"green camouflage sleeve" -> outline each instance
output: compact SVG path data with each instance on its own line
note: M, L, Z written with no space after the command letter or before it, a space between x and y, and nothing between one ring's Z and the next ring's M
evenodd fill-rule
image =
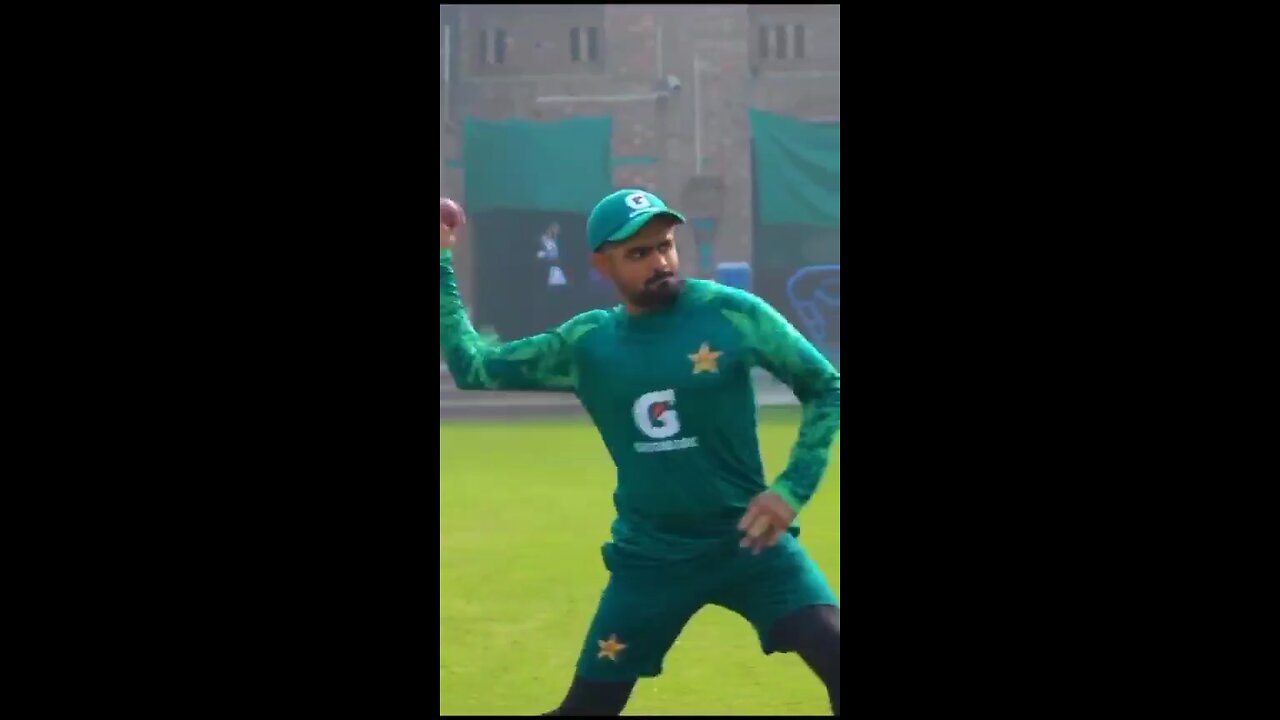
M458 292L450 251L442 249L440 265L440 346L450 371L458 388L465 390L534 390L563 391L575 389L577 378L573 355L573 341L589 328L584 316L580 316L551 331L503 344L486 342L477 333L469 319Z
M724 311L744 337L752 352L754 362L788 385L801 402L803 414L798 436L786 468L771 488L798 511L811 499L828 464L830 448L840 427L840 375L827 359L798 331L772 307L754 295L739 293L746 300L744 312Z

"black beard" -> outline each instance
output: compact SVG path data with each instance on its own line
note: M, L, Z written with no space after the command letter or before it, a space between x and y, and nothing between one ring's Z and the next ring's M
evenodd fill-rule
M632 304L643 309L657 309L667 307L674 303L686 285L684 279L676 277L673 273L664 273L650 279L642 290L630 299ZM670 279L670 282L662 283L663 279Z

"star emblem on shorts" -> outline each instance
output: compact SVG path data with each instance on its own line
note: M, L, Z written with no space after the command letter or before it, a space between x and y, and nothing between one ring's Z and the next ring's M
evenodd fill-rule
M596 658L608 658L616 663L618 654L628 646L620 643L617 638L616 634L611 634L607 640L598 640L599 651Z
M722 354L722 352L710 350L709 342L703 342L697 352L688 356L694 363L693 370L693 374L697 374L703 372L714 372L718 373L717 360Z

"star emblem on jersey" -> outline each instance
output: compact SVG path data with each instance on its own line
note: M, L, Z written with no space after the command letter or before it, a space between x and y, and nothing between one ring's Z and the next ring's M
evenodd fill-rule
M722 352L710 350L709 343L703 342L701 346L697 352L688 356L693 362L693 374L697 374L703 372L714 372L718 373L717 360L722 354Z
M597 658L607 658L617 663L617 655L628 646L620 643L617 638L616 634L611 634L607 640L598 640L599 649Z

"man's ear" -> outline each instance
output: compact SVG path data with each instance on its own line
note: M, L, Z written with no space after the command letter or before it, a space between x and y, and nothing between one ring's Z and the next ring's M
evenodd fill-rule
M602 275L613 280L612 269L608 257L604 251L592 252L590 261L593 267Z

